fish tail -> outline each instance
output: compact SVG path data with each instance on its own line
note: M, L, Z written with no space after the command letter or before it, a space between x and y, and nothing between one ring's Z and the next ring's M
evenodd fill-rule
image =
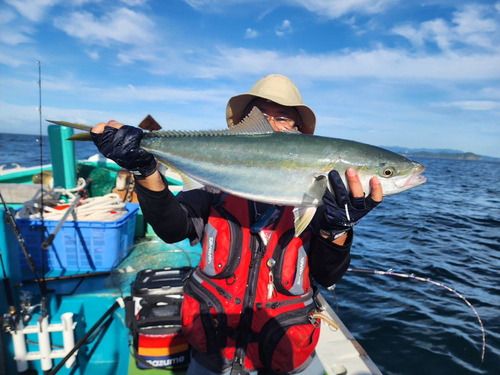
M47 121L54 124L71 128L83 131L86 133L80 133L72 136L67 140L78 141L91 141L90 130L91 132L92 127L83 124L66 122L67 121L63 121L45 120Z

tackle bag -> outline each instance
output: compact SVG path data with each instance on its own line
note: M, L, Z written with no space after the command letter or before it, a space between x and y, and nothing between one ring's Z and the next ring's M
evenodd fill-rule
M186 368L189 363L190 355L189 345L182 332L181 309L183 298L183 285L192 270L188 267L182 268L168 268L153 270L148 269L139 272L131 288L131 297L126 298L125 302L126 314L126 322L132 337L132 354L136 361L137 367L141 369L163 368L168 369Z

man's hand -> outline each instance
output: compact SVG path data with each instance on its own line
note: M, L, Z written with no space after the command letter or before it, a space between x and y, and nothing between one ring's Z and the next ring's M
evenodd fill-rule
M377 177L373 177L370 182L371 193L365 198L361 182L356 172L353 168L349 168L346 174L350 189L350 193L348 193L337 171L331 170L328 176L334 195L327 189L324 194L323 199L325 206L324 215L320 222L320 233L324 238L328 238L338 244L343 245L346 238L346 232L355 225L367 214L381 202L383 198L383 193L381 184Z
M122 167L128 169L137 179L143 179L153 174L157 168L157 163L153 155L140 148L140 144L143 134L142 129L121 124L113 120L106 123L100 123L91 129L91 136L93 141L101 153L106 157L111 159Z

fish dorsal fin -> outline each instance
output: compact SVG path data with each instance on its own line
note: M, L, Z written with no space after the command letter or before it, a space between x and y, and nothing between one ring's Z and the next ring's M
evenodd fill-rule
M178 131L174 130L164 131L157 131L149 133L144 133L143 138L159 137L170 138L193 137L233 136L234 135L256 135L271 134L275 132L273 128L258 108L254 107L248 116L245 117L241 122L229 129L221 130L195 131Z
M229 134L270 134L275 132L272 126L257 107L253 107L250 113L244 119L234 126L226 131Z

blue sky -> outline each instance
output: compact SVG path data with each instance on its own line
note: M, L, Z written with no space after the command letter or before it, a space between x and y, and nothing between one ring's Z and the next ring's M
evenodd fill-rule
M113 119L136 126L149 112L166 129L220 129L225 127L225 107L229 97L248 91L256 80L271 73L288 75L300 88L305 103L314 109L318 119L316 134L351 139L376 145L415 148L447 148L500 157L500 1L396 0L276 0L272 1L246 0L5 0L0 3L0 132L38 134L38 59L42 63L43 117L90 124Z

